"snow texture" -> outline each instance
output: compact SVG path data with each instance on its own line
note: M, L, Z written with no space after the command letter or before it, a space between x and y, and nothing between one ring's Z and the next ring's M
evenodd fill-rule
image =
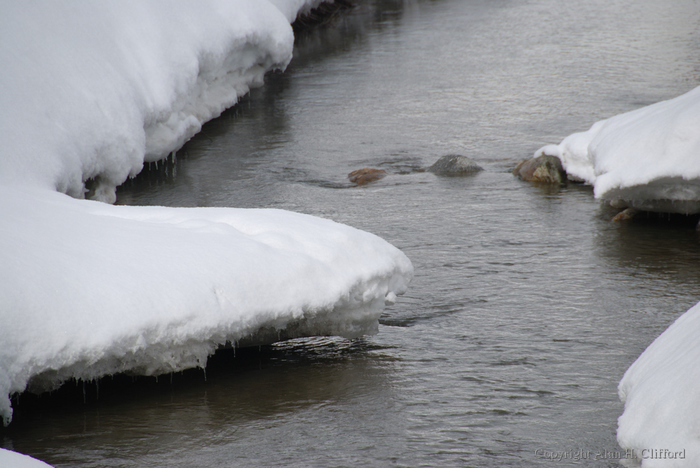
M588 131L570 135L558 145L548 145L538 150L534 156L545 154L559 157L570 178L592 184L596 197L620 206L629 206L648 211L671 212L688 214L700 212L700 134L700 87L681 96L597 122Z
M0 468L50 468L50 465L26 455L0 448Z
M165 157L252 87L261 83L266 70L285 67L291 57L294 37L289 23L296 13L319 2L295 0L211 0L195 2L175 0L126 0L115 2L31 0L5 3L0 20L0 132L4 144L0 157L0 417L6 425L12 418L11 395L28 390L39 392L52 389L68 379L93 379L118 372L152 376L204 365L209 355L222 346L273 342L281 338L315 335L357 336L376 332L383 307L405 291L414 271L406 255L374 235L319 218L276 210L247 210L228 208L124 207L84 199L87 180L93 180L93 198L114 202L115 187L141 170L144 163Z
M266 71L276 68L284 68L291 58L294 38L287 17L267 1L241 0L196 2L163 0L106 2L83 0L29 0L25 2L5 2L0 21L0 62L3 66L0 82L1 129L4 147L0 167L0 182L18 180L51 188L75 197L84 197L86 180L95 181L94 198L110 202L115 201L115 187L142 170L143 163L161 159L179 148L207 122L232 105L253 86L261 84Z
M644 468L659 467L700 467L700 382L700 343L697 338L700 327L700 304L697 304L680 317L646 349L627 371L619 385L619 395L625 406L624 414L619 418L617 437L622 448L635 450L637 459Z

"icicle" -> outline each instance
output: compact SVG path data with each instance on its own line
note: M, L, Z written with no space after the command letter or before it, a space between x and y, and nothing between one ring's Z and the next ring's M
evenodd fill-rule
M99 400L99 380L95 380L96 388L96 400Z
M86 387L84 379L82 382L83 398L83 403L86 404Z
M202 367L203 372L204 376L204 380L205 382L207 381L206 368Z

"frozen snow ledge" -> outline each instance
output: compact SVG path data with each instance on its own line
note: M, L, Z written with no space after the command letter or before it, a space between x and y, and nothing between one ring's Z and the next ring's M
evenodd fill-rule
M294 39L290 22L294 14L317 4L314 0L242 0L125 0L117 2L28 0L7 3L0 18L0 62L4 66L0 78L0 129L3 136L3 156L0 160L0 181L24 180L80 198L84 197L88 180L91 198L111 202L115 200L115 187L141 171L144 163L161 159L179 148L200 129L203 123L218 116L254 86L262 84L264 74L271 69L284 69L291 59Z
M282 336L337 335L349 337L375 333L383 307L405 291L414 273L410 260L397 249L376 236L331 221L286 211L204 208L127 207L73 199L60 193L9 186L0 188L0 338L0 414L8 424L12 414L9 397L16 392L50 390L69 378L92 379L118 372L154 375L205 365L208 357L220 346L242 342L273 342Z
M700 131L700 87L684 95L595 123L587 132L573 134L566 138L558 145L545 146L536 152L535 156L546 154L559 157L570 179L593 184L595 196L616 206L637 208L642 210L685 214L700 213Z
M619 385L619 397L625 404L624 414L619 418L618 441L622 448L635 450L637 461L645 468L660 467L700 467L700 365L700 343L697 338L700 331L700 304L697 304L680 317L646 349L627 371Z

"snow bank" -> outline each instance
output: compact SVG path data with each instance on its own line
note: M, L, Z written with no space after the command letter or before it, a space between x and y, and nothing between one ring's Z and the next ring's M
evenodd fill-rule
M213 0L196 2L175 0L126 0L115 2L31 1L5 3L0 20L0 131L3 143L0 155L0 416L7 425L12 415L10 396L17 392L50 390L69 378L91 379L118 372L154 375L202 365L219 346L273 341L282 338L312 335L356 336L376 332L383 305L405 291L412 276L412 264L399 250L375 236L327 220L276 210L198 209L122 207L82 199L91 180L95 198L113 202L115 186L140 171L144 162L164 157L261 80L268 69L284 67L291 58L293 36L289 22L297 12L319 3L309 0Z
M284 13L266 0L239 0L195 2L180 0L97 2L87 0L29 1L5 2L0 20L0 61L3 71L0 75L0 127L3 139L3 156L0 160L0 183L19 179L28 184L38 184L77 197L84 197L86 180L94 181L94 198L111 202L115 200L115 187L142 170L143 163L160 159L182 146L203 124L234 104L252 86L261 84L265 72L274 68L284 68L291 58L293 35L287 16L291 10L287 7ZM299 5L301 0L277 1L281 4Z
M26 390L47 391L69 378L92 379L117 372L156 375L202 365L219 346L241 343L273 342L281 336L337 335L351 337L374 333L384 305L406 290L412 271L411 263L400 251L374 235L319 218L284 211L204 208L123 207L85 200L80 202L57 192L0 187L0 206L3 222L0 226L0 331L0 413L7 419L11 414L9 395Z
M632 206L643 210L664 212L691 213L700 212L700 134L700 86L684 95L595 123L587 132L572 134L557 145L546 146L536 151L535 156L546 154L559 157L570 178L593 184L595 197L623 206Z
M50 465L43 462L22 454L0 448L0 467L5 468L50 468Z
M700 303L686 312L650 345L627 371L619 385L619 394L626 407L619 420L618 441L623 448L635 450L637 458L644 468L653 467L700 467L700 377L700 343L697 338L700 327Z

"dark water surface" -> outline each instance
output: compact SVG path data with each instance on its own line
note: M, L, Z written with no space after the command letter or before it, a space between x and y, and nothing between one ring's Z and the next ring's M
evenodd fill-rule
M294 60L286 72L269 75L266 84L202 131L170 163L144 175L118 192L119 203L180 206L275 207L322 216L372 232L401 248L413 262L417 274L408 293L384 313L378 335L353 341L331 338L292 341L246 353L218 371L131 394L37 414L0 438L2 444L61 467L264 467L427 466L473 467L536 466L618 466L616 459L548 461L547 452L582 451L589 454L620 450L614 435L622 409L615 387L626 369L657 335L700 298L700 241L694 227L653 223L611 224L614 213L594 200L589 187L541 188L516 180L509 169L544 144L557 143L571 132L586 130L594 121L684 93L700 83L700 6L694 1L424 0L411 1L369 0L332 24L300 35ZM469 178L443 178L416 170L451 152L474 157L486 170ZM364 166L385 168L391 175L367 187L350 187L346 174Z

